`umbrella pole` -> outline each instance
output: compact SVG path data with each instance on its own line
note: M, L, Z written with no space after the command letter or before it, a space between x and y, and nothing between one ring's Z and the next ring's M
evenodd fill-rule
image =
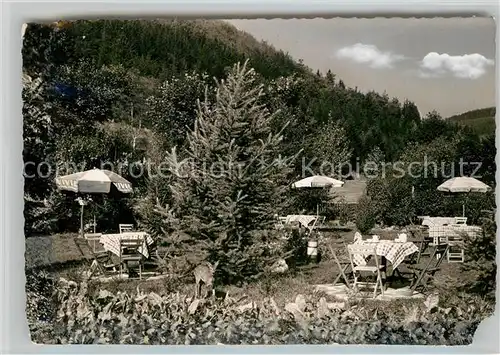
M82 203L81 208L81 212L80 225L80 229L81 237L84 238L84 206Z
M467 202L468 204L469 193L466 193L465 198L465 202L463 204L463 216L461 217L465 217L465 206Z

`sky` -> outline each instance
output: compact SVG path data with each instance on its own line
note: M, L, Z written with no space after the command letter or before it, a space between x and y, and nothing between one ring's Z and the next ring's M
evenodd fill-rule
M329 69L349 87L355 87L364 92L372 90L403 100L408 99L416 103L422 115L435 110L445 117L480 108L495 106L495 21L488 18L448 18L410 19L396 18L356 19L333 18L329 19L286 19L229 20L233 25L260 40L264 40L276 48L287 52L296 60L301 59L312 69L325 72Z

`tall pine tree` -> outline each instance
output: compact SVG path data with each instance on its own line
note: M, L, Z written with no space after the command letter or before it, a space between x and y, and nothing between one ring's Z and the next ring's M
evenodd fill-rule
M272 229L275 215L284 204L283 197L287 187L286 176L295 157L280 157L279 152L283 129L276 133L272 133L271 126L275 113L271 113L261 102L264 94L262 86L255 83L255 71L245 63L234 65L226 80L218 82L215 102L211 103L207 100L198 104L197 117L193 130L188 133L184 159L180 159L175 148L166 156L173 178L171 185L172 201L171 206L157 209L165 218L166 241L172 243L175 236L183 235L175 249L191 254L201 250L200 258L219 263L218 269L227 281L259 273L279 255L271 255L268 233L262 232Z

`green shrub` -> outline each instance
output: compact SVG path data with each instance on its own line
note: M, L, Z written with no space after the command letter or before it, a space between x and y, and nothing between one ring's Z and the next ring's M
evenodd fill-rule
M485 217L483 217L482 233L476 238L465 238L466 260L462 267L465 272L473 272L475 276L474 280L466 286L468 290L476 293L494 298L496 289L496 275L497 271L496 260L496 234L495 211L485 211Z
M62 281L58 286L59 309L53 327L54 335L51 342L59 344L152 344L159 345L225 344L387 344L422 345L465 345L471 343L477 326L492 310L491 304L478 303L477 299L459 300L459 304L440 305L431 299L416 305L402 302L395 307L384 307L377 303L367 304L360 303L351 305L347 310L329 308L324 298L317 301L308 297L302 297L303 301L290 302L283 307L277 305L273 298L267 298L260 302L241 303L229 297L222 300L212 299L194 300L178 293L161 295L152 292L148 294L139 291L133 295L122 292L113 293L105 290L91 293L85 283L78 284ZM41 340L35 337L34 342Z
M53 340L52 325L56 318L56 314L58 306L57 301L54 296L55 291L56 281L45 272L33 270L26 270L26 282L25 286L26 296L26 313L28 324L32 338L45 342Z
M374 205L371 199L367 196L363 196L360 200L358 206L358 210L356 214L356 226L361 233L368 233L375 226L376 222L376 218L374 210Z

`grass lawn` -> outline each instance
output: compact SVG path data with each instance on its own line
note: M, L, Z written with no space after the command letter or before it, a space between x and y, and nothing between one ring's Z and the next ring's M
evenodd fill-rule
M332 283L336 277L338 272L337 266L327 253L319 264L311 264L301 268L293 270L281 275L273 275L242 285L216 286L218 296L227 294L232 298L258 302L270 297L280 306L284 306L287 302L293 302L298 294L300 294L316 300L324 296L329 303L337 301L331 296L315 291L315 285ZM193 275L189 274L183 280L173 280L169 278L158 280L117 280L102 284L93 283L93 287L114 292L117 291L134 292L138 289L144 292L151 292L162 294L173 292L193 296L195 288ZM433 285L439 293L444 294L455 291L458 284L474 278L476 276L462 272L459 263L448 263L444 261L437 275ZM54 270L54 275L77 281L81 276L81 271L85 269L86 265ZM347 242L353 241L354 231L328 233L322 233L328 238L340 238ZM391 268L389 263L389 273ZM428 260L424 259L422 263Z

